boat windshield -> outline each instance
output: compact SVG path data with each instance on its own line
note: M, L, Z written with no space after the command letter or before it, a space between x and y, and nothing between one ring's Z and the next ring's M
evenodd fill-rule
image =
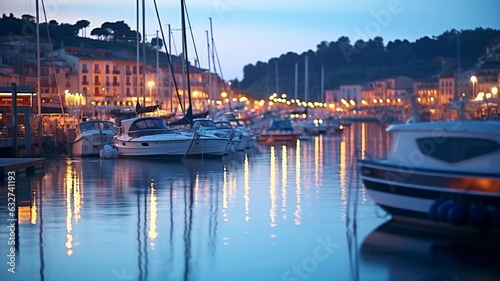
M214 121L210 120L195 120L194 119L195 123L199 123L202 127L215 127Z
M90 122L86 122L79 124L79 131L82 132L89 130L99 130L97 129L106 130L112 130L113 128L113 124L112 122L104 121L88 121Z
M168 129L168 128L162 119L156 118L150 118L148 119L141 119L134 122L130 127L129 131L147 130L162 129Z
M232 129L232 127L231 123L227 122L216 122L215 125L216 128L223 129Z

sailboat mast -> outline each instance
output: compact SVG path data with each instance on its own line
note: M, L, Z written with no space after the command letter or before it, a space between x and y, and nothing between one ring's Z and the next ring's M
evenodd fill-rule
M143 57L143 71L142 75L143 77L143 81L141 89L141 91L143 94L143 101L144 107L146 104L146 95L145 91L146 79L146 40L145 21L145 0L142 0L142 29L143 33L142 40L143 47L142 45Z
M140 41L139 34L139 30L140 26L139 21L139 8L140 10L139 0L136 0L136 74L136 102L139 103L140 83L140 70L139 72L140 67L139 48L140 50L139 41Z
M322 66L321 69L321 92L320 96L321 98L321 102L325 103L324 90L324 66Z
M157 29L156 34L156 80L156 97L159 98L160 75L159 60L159 34L158 36L159 31ZM151 100L152 106L154 106L153 100Z
M213 100L212 91L212 86L211 71L210 52L210 46L209 35L208 31L206 31L207 49L208 67L208 79L209 85L208 96L210 100Z
M295 83L294 94L294 98L297 99L298 97L298 63L295 63Z
M305 97L304 99L307 103L308 99L308 57L306 54L305 59Z
M172 112L174 111L173 104L173 84L174 76L173 67L170 68L171 72L171 79L169 79L169 87L170 105L170 111ZM170 63L171 61L171 52L172 48L171 31L171 26L172 25L168 24L168 30L169 38L168 36L169 42L168 41L169 46L168 56Z
M36 2L36 35L37 57L37 105L39 122L38 123L38 147L41 153L42 149L42 138L43 126L41 104L42 100L41 93L41 72L40 49L40 41L39 20L40 16L39 15L39 0L35 0Z
M185 1L181 0L181 6L182 28L183 51L185 60L186 72L187 92L188 96L188 100L189 106L186 113L186 116L190 125L192 125L192 105L191 94L189 74L189 64L188 57L187 42L186 29L185 8Z

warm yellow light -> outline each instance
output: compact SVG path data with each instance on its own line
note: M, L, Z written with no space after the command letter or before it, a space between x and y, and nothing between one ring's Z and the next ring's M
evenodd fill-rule
M486 93L485 95L486 99L490 99L492 96L492 94L490 93Z
M374 103L376 104L378 102L377 99L374 99L373 102Z
M390 103L391 101L388 97L386 100L387 103Z
M383 99L379 99L379 102L382 103L383 103Z
M284 100L287 96L284 92L281 96Z
M472 76L471 75L470 80L472 83L476 83L478 81L476 76Z
M228 96L226 92L223 92L220 94L222 98L227 98L227 96Z
M334 107L335 109L335 104L329 104L329 108L333 109Z
M151 80L152 81L148 81L148 85L150 88L154 86L155 84L155 82Z
M491 92L493 95L497 95L498 92L498 88L496 87L492 87Z

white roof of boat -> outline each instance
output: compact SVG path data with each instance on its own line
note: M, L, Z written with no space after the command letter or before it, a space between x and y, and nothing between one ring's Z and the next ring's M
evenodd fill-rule
M144 116L142 117L138 117L127 119L122 120L121 123L125 132L128 132L130 127L135 121L143 119L158 119L163 121L164 120L158 117L150 116Z
M479 133L483 133L493 135L500 135L500 122L496 121L467 120L454 120L452 121L424 122L415 123L397 124L392 125L387 128L387 131L393 132L396 131L437 131L435 130L444 131L453 131L460 132Z

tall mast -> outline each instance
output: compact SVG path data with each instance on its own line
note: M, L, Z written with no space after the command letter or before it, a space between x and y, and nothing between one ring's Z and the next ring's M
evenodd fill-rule
M187 46L186 26L185 13L185 1L181 0L181 6L182 28L182 33L184 60L185 58L186 74L187 90L188 100L189 106L186 112L186 117L191 127L192 125L192 109L191 90L190 88L189 69L188 53Z
M305 97L304 99L307 103L308 99L308 57L306 54L305 59Z
M295 63L295 81L294 94L294 98L297 99L298 97L298 63Z
M140 67L139 48L140 50L139 41L140 41L139 34L139 30L140 26L139 21L139 11L140 7L139 4L139 0L136 0L136 51L136 99L136 103L139 103L140 87Z
M160 75L159 60L159 37L158 33L159 31L157 29L156 34L156 80L156 96L158 99L159 95L159 90L160 82L159 84L160 79ZM153 101L151 101L152 105L154 105Z
M37 57L37 105L39 122L38 125L38 147L41 154L42 150L42 135L43 129L42 127L43 123L42 119L41 102L42 97L41 86L41 71L40 48L40 41L39 20L40 16L39 15L39 0L35 0L36 2L36 35Z
M173 106L173 82L174 76L173 67L171 67L171 79L169 79L169 87L170 105L170 111L172 112L174 111ZM172 51L171 44L171 26L172 25L168 24L169 42L169 46L168 55L167 53L170 62L172 62L171 57L171 49Z
M146 105L146 93L145 89L146 83L146 40L145 21L145 0L142 0L142 28L143 32L142 41L143 47L142 45L143 57L143 83L141 89L141 90L143 94L143 104Z
M213 100L212 91L212 85L211 72L210 53L210 44L208 31L206 31L207 47L208 68L208 79L209 85L208 92L208 96L210 100Z

